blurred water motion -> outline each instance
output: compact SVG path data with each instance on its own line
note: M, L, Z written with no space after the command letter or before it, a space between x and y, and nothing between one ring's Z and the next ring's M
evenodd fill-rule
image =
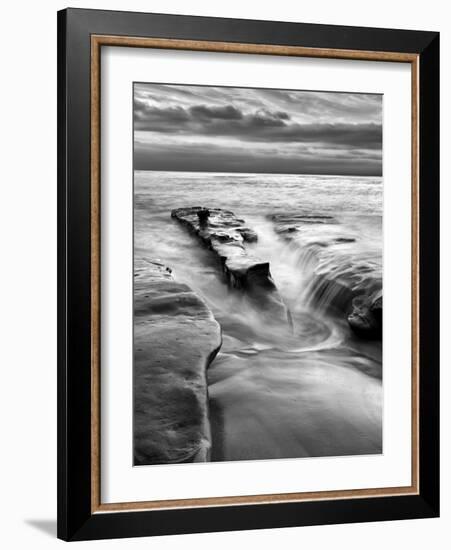
M382 278L382 183L380 178L369 177L227 174L160 172L135 172L134 207L135 218L134 258L158 259L172 268L175 279L185 282L204 297L222 328L223 345L208 372L213 461L373 454L382 452L382 342L360 340L353 335L344 316L328 306L336 300L340 287L330 284L320 300L313 300L314 287L323 276L329 281L347 280L360 287L373 285ZM292 317L294 327L264 318L244 294L226 288L216 258L170 217L171 209L195 205L230 209L258 233L258 242L246 245L258 256L270 262L272 276ZM333 217L334 223L305 223L287 239L278 231L270 216L288 212Z

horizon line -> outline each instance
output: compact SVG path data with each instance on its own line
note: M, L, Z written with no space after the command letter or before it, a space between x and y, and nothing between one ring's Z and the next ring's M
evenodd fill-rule
M145 169L137 168L133 168L133 172L160 172L169 173L173 172L178 173L194 173L217 174L251 175L284 175L315 176L338 177L354 177L359 178L363 177L378 178L382 178L384 174L359 174L337 173L318 173L296 172L256 172L220 171L198 170L179 170L175 169L169 170Z

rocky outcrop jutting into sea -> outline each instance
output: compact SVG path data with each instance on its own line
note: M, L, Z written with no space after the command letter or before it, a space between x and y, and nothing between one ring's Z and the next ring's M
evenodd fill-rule
M382 276L380 259L376 258L376 252L373 262L366 249L363 256L359 250L359 236L346 229L331 215L292 213L271 214L270 219L273 223L275 232L292 245L297 247L304 252L304 264L310 264L311 275L306 292L313 301L322 306L334 308L345 315L351 328L358 336L373 339L382 338Z
M221 329L205 302L186 285L175 281L171 274L171 270L158 262L135 259L134 272L134 465L175 463L208 460L211 440L208 412L208 399L206 370L221 346Z
M242 289L261 311L289 322L289 314L271 276L269 263L258 258L245 246L245 242L255 242L258 238L256 233L251 229L245 226L245 220L236 217L232 211L216 208L195 207L173 209L171 216L187 227L193 233L210 249L214 252L219 259L228 284L231 288Z

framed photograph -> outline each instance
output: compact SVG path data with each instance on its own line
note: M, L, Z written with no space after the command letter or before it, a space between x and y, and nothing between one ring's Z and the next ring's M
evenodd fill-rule
M75 540L433 517L439 515L439 283L439 34L431 32L71 9L58 13L58 182L59 204L58 537Z

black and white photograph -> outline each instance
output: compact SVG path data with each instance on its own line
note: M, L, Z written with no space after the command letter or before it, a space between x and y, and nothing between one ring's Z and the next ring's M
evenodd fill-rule
M382 94L134 83L134 465L366 455L382 454L382 265L383 249L382 226Z

